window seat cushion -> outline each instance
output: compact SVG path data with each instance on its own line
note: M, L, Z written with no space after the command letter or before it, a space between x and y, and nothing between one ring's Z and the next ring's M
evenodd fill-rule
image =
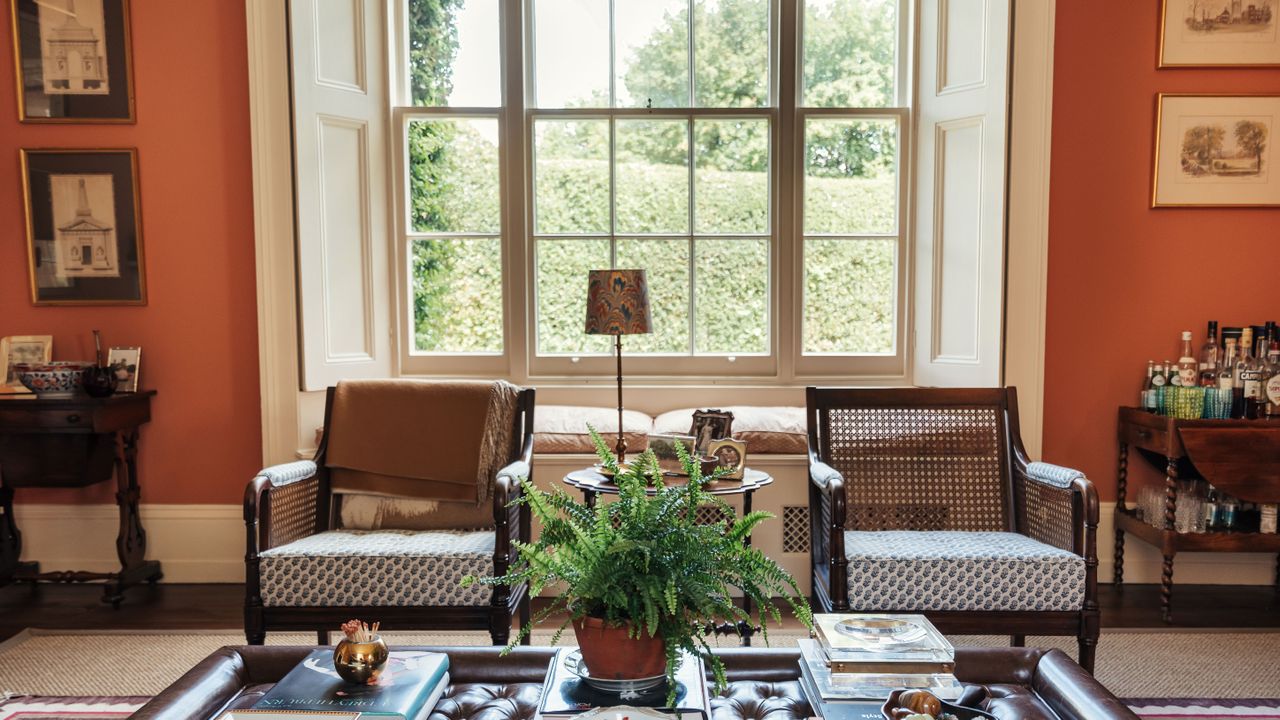
M534 452L551 454L596 453L588 431L588 425L595 428L606 440L611 448L616 438L618 421L616 408L539 404L534 414ZM631 410L623 410L623 434L629 452L639 452L648 447L648 435L652 426L652 418L644 413Z
M752 454L803 454L807 452L807 427L804 407L776 406L728 406L720 409L733 413L732 433L734 438L747 443L748 463ZM653 432L663 434L687 434L691 428L694 408L685 408L664 413L655 418Z

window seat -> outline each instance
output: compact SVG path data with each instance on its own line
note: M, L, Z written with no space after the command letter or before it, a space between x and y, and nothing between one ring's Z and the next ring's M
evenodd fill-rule
M590 425L608 439L617 434L617 408L563 405L539 405L535 411L534 434L534 452L540 454L595 453L586 425ZM727 406L722 409L733 413L733 438L747 442L747 454L804 454L808 450L804 407ZM623 431L629 451L638 452L647 447L649 434L687 434L691 428L694 408L685 408L665 412L654 418L638 411L624 410Z

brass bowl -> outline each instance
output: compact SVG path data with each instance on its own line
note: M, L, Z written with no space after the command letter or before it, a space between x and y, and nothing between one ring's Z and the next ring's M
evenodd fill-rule
M347 682L355 684L374 684L384 669L389 659L388 647L380 636L375 636L371 642L357 643L344 639L337 644L334 651L334 665L339 676Z

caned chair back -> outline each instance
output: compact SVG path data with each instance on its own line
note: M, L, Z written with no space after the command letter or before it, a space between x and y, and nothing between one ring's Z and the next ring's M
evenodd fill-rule
M846 530L928 530L1001 531L1011 529L1010 489L1009 406L1015 401L1013 389L879 389L809 388L807 396L810 446L824 462L842 473L846 497Z

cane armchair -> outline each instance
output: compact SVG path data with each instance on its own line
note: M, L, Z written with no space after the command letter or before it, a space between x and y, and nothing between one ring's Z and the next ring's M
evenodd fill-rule
M516 398L508 462L493 478L490 513L477 507L477 511L491 527L428 531L385 529L366 531L343 528L342 495L334 492L327 456L336 388L330 387L327 396L324 431L314 458L263 469L248 485L243 503L247 530L245 629L248 644L262 644L269 630L315 631L319 642L326 645L328 633L350 618L377 620L392 630L487 630L494 645L508 643L512 618L518 612L522 626L530 620L528 584L460 587L458 581L465 574L502 576L517 558L514 541L530 542L530 518L527 505L512 505L521 495L521 480L532 480L534 389L520 389ZM424 428L409 427L400 441L411 443ZM347 591L339 588L359 584L344 581L361 577L378 579Z
M1019 432L1015 389L865 389L807 388L813 605L825 612L922 612L944 632L1008 634L1019 645L1027 634L1076 636L1081 666L1092 671L1098 635L1096 532L1099 505L1093 486L1081 472L1028 460Z

